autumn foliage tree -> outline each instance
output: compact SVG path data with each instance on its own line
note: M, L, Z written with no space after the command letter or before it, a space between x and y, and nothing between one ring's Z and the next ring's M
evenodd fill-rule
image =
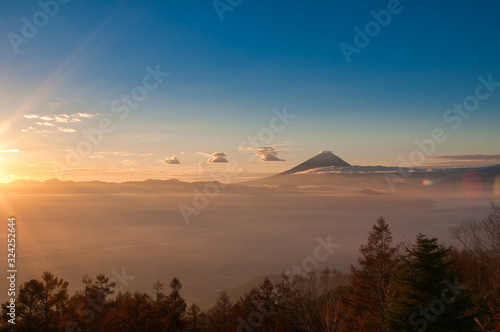
M316 268L299 275L289 275L282 273L280 279L265 278L233 303L225 291L221 291L214 306L204 312L194 303L188 305L181 295L182 283L175 276L169 284L170 292L165 292L163 282L154 282L152 293L123 291L115 291L116 283L102 273L94 277L84 276L82 288L68 297L68 283L48 272L43 273L41 280L32 279L19 286L16 302L16 325L8 323L8 303L2 304L3 315L0 321L0 332L13 331L62 331L69 332L86 331L161 332L165 331L180 332L230 331L247 332L327 332L376 331L500 331L500 322L494 320L499 316L500 280L500 212L498 205L493 205L491 213L481 222L467 222L452 230L452 235L464 245L462 251L441 245L437 239L419 235L414 243L403 251L400 244L395 247L389 226L382 216L371 229L366 243L360 246L360 256L356 267L352 266L350 276L330 267Z
M457 258L462 268L461 273L466 277L464 282L470 291L480 297L476 303L477 309L487 314L485 320L480 325L500 330L500 205L492 203L490 212L483 220L479 221L472 220L463 222L460 226L451 229L452 237L459 241L463 245L464 250Z
M214 307L210 309L207 316L208 320L208 331L221 332L234 331L236 327L234 318L232 314L233 306L225 290L221 291Z

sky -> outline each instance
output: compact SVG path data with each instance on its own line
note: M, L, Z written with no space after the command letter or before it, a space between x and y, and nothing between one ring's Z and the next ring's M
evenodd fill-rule
M500 165L498 124L500 119L500 3L496 1L350 1L346 0L317 2L224 0L208 1L104 1L55 0L25 1L5 0L0 5L0 183L20 179L46 180L50 179L119 181L174 178L191 181L221 178L237 181L265 176L286 170L324 150L331 151L353 165L418 166Z

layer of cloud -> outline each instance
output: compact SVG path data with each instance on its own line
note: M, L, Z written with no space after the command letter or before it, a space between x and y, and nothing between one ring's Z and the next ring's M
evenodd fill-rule
M200 152L200 154L204 155L209 158L208 161L210 163L226 163L228 162L227 158L226 160L227 154L223 152L208 153Z
M126 166L136 166L137 164L136 162L128 159L127 160L123 160L121 163Z
M136 153L134 152L115 151L111 152L108 152L113 155L125 156L129 156L136 155Z
M37 130L31 126L21 129L22 132L25 133L32 131L38 133L52 133L56 132L67 133L74 133L77 131L72 128L68 128L69 124L77 123L90 119L98 115L98 113L83 113L79 112L75 114L61 114L43 115L33 114L23 115L24 118L30 120L38 120L32 125L38 125ZM39 128L40 127L53 127L54 130L47 130ZM63 123L66 127L60 127Z
M0 150L0 153L17 153L21 151L17 149L8 149L6 150Z
M174 157L166 158L164 162L166 164L180 164L180 162L178 158L176 157L178 156L172 156Z
M75 123L80 122L84 119L89 119L94 117L98 115L98 113L79 113L73 114L60 114L44 115L30 114L22 116L26 119L39 119L45 122L37 122L38 125L43 125L47 126L47 123L55 122L60 123Z
M96 113L97 114L83 113L77 113L77 116L81 118L91 118L96 117L94 116L98 114Z
M55 125L49 122L36 122L37 125L44 126L53 126Z
M275 150L274 146L265 146L263 147L243 147L239 149L242 150L254 150L256 155L260 158L261 161L283 161L285 160L279 158L277 155L280 151Z
M75 131L77 130L70 128L69 128L57 127L58 131L62 132L71 133L77 132Z
M461 161L474 161L495 162L500 162L500 154L487 154L489 155L481 154L471 154L467 155L458 155L440 156L432 157L435 159L439 159Z

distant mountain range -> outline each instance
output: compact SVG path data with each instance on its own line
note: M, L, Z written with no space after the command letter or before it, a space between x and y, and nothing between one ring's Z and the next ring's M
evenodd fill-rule
M340 190L352 192L373 193L388 193L397 190L401 192L415 190L431 190L438 191L442 190L460 192L465 188L481 192L500 194L500 165L495 165L483 167L427 169L390 167L386 166L365 166L351 165L330 151L322 151L317 155L290 169L270 177L243 182L223 185L216 181L182 182L174 179L168 180L158 180L132 181L120 183L112 183L97 181L76 182L53 179L42 182L30 180L16 180L7 184L0 184L0 191L5 194L27 194L32 192L55 193L102 193L163 192L190 192L209 183L215 184L224 192L271 194L277 190L282 191L309 190Z
M500 165L482 167L429 169L425 168L405 168L385 166L365 166L351 165L330 151L322 151L317 155L288 170L270 177L245 182L244 185L271 186L328 186L338 188L348 188L360 190L371 189L386 191L412 189L432 186L434 190L442 189L449 190L455 190L457 186L470 185L482 186L488 191L497 190L500 185ZM492 187L496 185L496 189Z

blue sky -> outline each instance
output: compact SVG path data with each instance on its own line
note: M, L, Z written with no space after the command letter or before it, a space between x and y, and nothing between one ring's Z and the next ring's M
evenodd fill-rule
M37 1L8 1L0 4L0 92L3 102L0 111L5 120L1 133L0 150L20 152L3 153L0 177L10 176L42 179L54 176L50 161L64 162L70 148L74 149L83 138L82 132L96 127L103 118L109 117L117 128L67 173L70 178L89 179L99 174L100 179L120 180L116 174L136 174L140 171L143 177L205 178L199 164L207 159L203 153L224 152L229 161L238 163L250 177L269 174L289 168L323 150L331 150L353 164L396 165L400 155L407 155L415 149L414 139L427 139L435 127L446 129L449 137L425 162L432 163L432 157L443 155L498 154L500 90L481 102L481 106L454 131L442 120L445 111L474 92L480 75L500 82L499 3L495 1L465 2L400 1L400 14L391 14L391 20L348 64L339 46L343 42L354 45L355 26L362 28L374 19L370 13L388 9L388 1L322 1L315 4L295 1L242 1L224 14L221 21L212 1L123 1L89 2L74 0L59 5L59 10L16 54L7 36L11 32L22 36L23 16L33 21L33 15L42 10ZM247 161L248 153L238 152L238 144L267 127L274 114L271 110L284 108L297 116L283 131L275 133L272 141L258 146L273 146L282 162ZM111 110L111 102L141 83L148 67L158 66L169 75L122 121ZM82 121L64 124L66 131L57 130L57 125L36 125L37 120L24 117L31 114L52 118L59 114L73 115ZM181 165L166 165L161 161L175 155L181 160ZM214 170L226 166L213 163ZM93 115L78 118L77 113Z

